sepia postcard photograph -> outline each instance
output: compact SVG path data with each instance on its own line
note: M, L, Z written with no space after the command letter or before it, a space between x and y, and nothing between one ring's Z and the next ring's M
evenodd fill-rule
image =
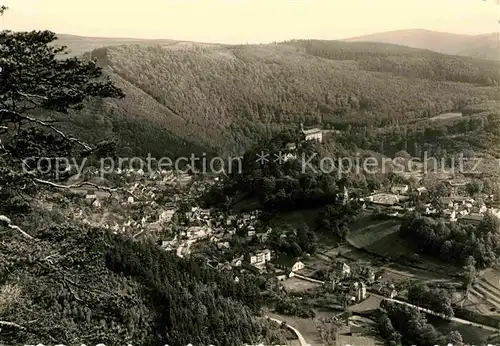
M0 0L0 346L500 346L500 0L141 0Z

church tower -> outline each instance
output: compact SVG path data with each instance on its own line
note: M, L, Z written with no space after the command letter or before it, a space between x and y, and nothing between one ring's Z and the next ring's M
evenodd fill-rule
M348 203L349 199L349 195L348 190L346 186L344 186L343 202L344 205Z

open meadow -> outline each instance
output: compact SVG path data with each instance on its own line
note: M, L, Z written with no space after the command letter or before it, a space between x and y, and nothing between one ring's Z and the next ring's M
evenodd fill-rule
M401 223L400 219L395 219L381 220L375 219L370 216L364 216L356 221L351 227L351 231L347 238L348 243L355 247L380 256L389 257L398 257L407 255L413 251L408 245L405 240L399 237L398 233Z
M303 292L308 290L311 289L317 288L322 286L321 284L308 281L293 277L288 279L281 282L282 286L289 292Z

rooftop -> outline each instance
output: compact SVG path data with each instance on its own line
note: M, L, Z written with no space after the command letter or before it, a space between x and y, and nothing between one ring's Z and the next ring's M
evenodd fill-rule
M312 128L314 129L302 130L302 131L304 135L306 135L320 133L322 132L322 130L318 128Z
M482 216L484 215L476 214L467 214L461 217L461 218L466 220L475 221L482 221L484 217Z

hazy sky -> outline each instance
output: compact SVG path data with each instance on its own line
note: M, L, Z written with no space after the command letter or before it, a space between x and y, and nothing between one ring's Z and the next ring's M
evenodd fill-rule
M3 29L16 30L49 29L55 32L88 36L154 38L159 38L227 43L252 43L278 41L293 38L337 39L390 30L417 28L468 34L499 32L500 7L495 0L269 0L143 0L136 1L124 0L0 0L0 3L10 7L3 17Z

